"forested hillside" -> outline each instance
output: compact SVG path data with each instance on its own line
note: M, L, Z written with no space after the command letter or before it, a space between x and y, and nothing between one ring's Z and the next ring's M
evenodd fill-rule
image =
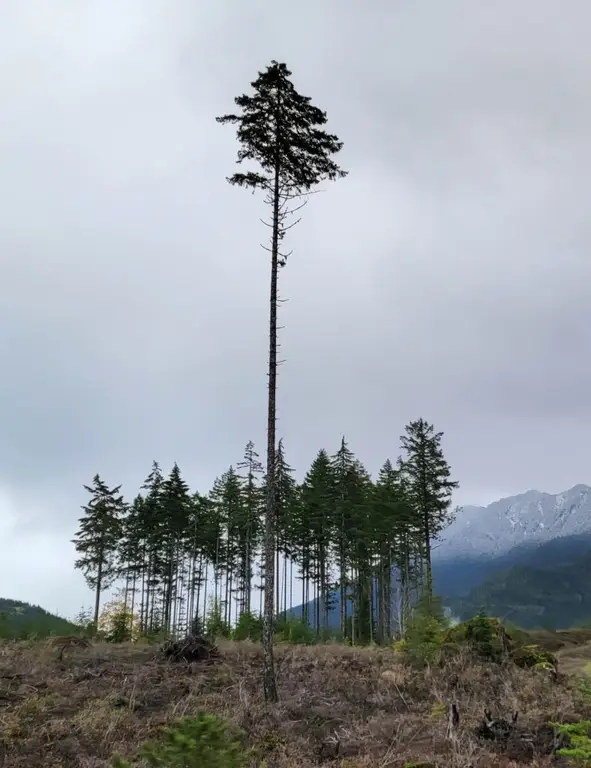
M453 602L454 608L461 618L469 618L483 605L489 613L525 628L550 628L565 629L587 622L591 619L591 555L587 554L567 563L557 563L549 559L545 565L532 566L520 565L492 575L462 599Z
M4 598L0 598L0 638L18 639L36 635L42 637L52 634L56 635L72 633L76 629L72 623L63 618L53 615L40 607L31 605L27 603Z
M320 450L301 482L297 482L280 440L276 454L276 544L274 557L277 573L275 603L277 615L286 615L293 606L316 600L313 615L305 607L303 618L312 624L319 636L329 631L330 594L347 595L349 619L340 611L337 634L359 643L387 639L403 627L411 604L420 590L430 587L431 543L451 518L451 494L455 486L441 447L442 435L421 418L407 425L400 444L401 456L396 464L386 461L374 480L344 439L335 454ZM127 611L135 615L143 631L181 632L200 624L211 609L223 624L235 623L241 615L261 612L263 524L266 479L253 444L248 442L242 460L221 475L207 494L190 490L176 464L166 477L156 462L137 496L126 502L119 487L111 488L97 475L87 490L91 496L74 542L79 556L77 563L97 595L97 616L101 592L118 580L122 584ZM376 599L371 601L372 581L375 586Z

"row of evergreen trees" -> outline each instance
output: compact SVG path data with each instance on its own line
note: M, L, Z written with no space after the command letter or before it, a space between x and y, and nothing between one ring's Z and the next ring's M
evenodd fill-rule
M303 619L314 627L319 635L329 633L329 613L337 595L340 608L340 636L356 642L385 642L397 631L403 631L413 591L418 587L432 594L431 543L452 518L451 494L458 484L450 479L450 469L441 449L442 433L422 419L409 423L401 440L402 455L395 466L386 460L374 481L343 439L334 456L321 449L300 484L296 481L280 440L276 454L275 614L289 616L294 605L303 604ZM142 632L180 633L200 624L211 606L228 624L247 614L261 613L260 595L264 582L264 565L261 558L266 490L265 475L252 441L247 444L243 459L217 479L208 495L190 491L176 463L167 477L156 462L136 498L127 504L118 487L111 488L97 475L86 489L90 495L74 541L78 556L76 563L95 592L94 622L98 621L101 593L120 580L127 611L136 616Z

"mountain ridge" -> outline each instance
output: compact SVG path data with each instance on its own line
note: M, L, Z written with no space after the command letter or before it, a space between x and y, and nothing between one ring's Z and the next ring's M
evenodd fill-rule
M553 495L532 489L516 495L502 498L486 506L466 506L460 510L455 519L443 533L433 551L434 560L454 559L461 556L498 556L506 553L516 546L527 543L543 543L559 537L570 536L591 532L591 486L579 484Z

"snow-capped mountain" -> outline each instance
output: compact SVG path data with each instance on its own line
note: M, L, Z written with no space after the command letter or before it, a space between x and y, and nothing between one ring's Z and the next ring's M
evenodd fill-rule
M521 545L541 544L562 537L591 533L591 488L585 485L577 485L569 490L553 495L533 490L494 502L486 507L467 506L460 510L455 520L442 534L442 540L435 545L433 558L439 560L461 557L498 557Z

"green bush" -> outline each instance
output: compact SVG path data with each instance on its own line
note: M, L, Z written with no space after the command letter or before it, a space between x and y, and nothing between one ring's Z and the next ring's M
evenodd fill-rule
M414 608L407 622L403 641L396 644L397 651L404 657L413 664L422 665L430 663L436 660L443 646L444 640L444 631L447 625L442 606L441 599L433 596L423 595Z
M557 729L559 734L565 735L569 741L569 747L557 750L557 755L568 757L573 761L587 767L591 766L591 721L580 721L582 722L571 724L561 724L553 723L552 725Z
M260 642L262 638L262 634L263 622L262 617L260 617L248 612L243 612L239 618L237 624L232 633L232 639L236 641L253 640L251 641Z
M482 657L486 659L492 659L498 657L500 650L500 645L496 646L494 642L495 638L492 625L484 609L480 609L478 613L467 624L466 638L471 644L476 652Z
M212 601L204 623L204 629L206 638L213 641L219 638L230 638L232 634L232 630L230 625L223 618L219 604Z
M317 640L316 635L307 623L301 620L293 619L279 621L276 625L274 635L276 643L284 643L308 645L314 644Z
M226 723L215 716L199 713L194 717L186 717L163 730L163 738L159 741L145 743L135 758L130 762L117 756L112 757L113 768L129 768L141 761L154 768L239 768L244 764L244 755L238 737L238 733L233 733Z

